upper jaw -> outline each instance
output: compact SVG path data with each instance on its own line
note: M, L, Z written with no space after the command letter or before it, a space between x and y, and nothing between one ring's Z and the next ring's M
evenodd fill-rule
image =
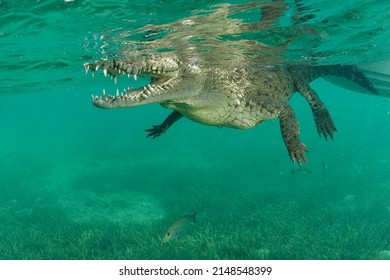
M151 103L158 103L166 99L163 95L174 86L174 82L179 76L180 63L177 59L170 57L145 57L135 61L125 60L105 60L90 62L84 64L87 74L90 69L93 77L97 70L102 70L105 76L110 76L114 79L115 83L119 75L126 75L135 79L139 76L147 76L151 77L151 83L142 88L134 89L129 88L120 93L118 89L115 95L107 94L103 89L103 96L92 96L92 104L101 108L115 108L136 106Z

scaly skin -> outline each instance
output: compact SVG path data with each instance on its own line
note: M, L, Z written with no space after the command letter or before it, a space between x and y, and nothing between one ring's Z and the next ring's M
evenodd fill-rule
M188 52L188 45L184 42L173 51L162 54L152 54L140 57L128 54L124 60L97 61L84 64L85 68L94 72L98 69L102 70L106 76L110 75L116 78L120 75L126 75L131 77L146 76L151 78L151 83L140 89L130 89L112 96L105 94L101 97L93 96L92 103L99 108L115 108L130 107L154 103L158 103L173 111L163 123L147 130L149 136L154 138L161 135L174 123L184 116L189 119L202 124L223 127L242 129L249 129L266 120L279 118L281 132L291 160L300 164L307 161L305 154L306 147L299 138L299 125L294 112L287 102L295 92L299 92L308 102L312 110L319 135L332 138L336 128L327 109L309 83L319 77L330 75L339 76L352 80L373 93L376 91L367 79L353 66L334 65L330 66L316 66L300 65L288 66L280 64L268 63L256 56L250 57L245 54L245 49L267 49L267 46L251 42L241 41L235 43L231 42L227 45L211 36L208 41L209 46L218 46L207 52ZM194 30L204 30L204 25L210 24L209 20L194 18L193 22L203 28ZM168 37L156 41L156 45L173 43L177 38ZM207 32L218 34L222 29L215 23ZM241 47L233 50L231 45ZM223 59L230 52L229 59ZM234 28L240 25L234 24Z

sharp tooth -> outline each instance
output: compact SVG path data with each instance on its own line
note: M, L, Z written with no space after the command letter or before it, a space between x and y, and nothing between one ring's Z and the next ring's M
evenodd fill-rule
M92 76L94 79L94 73L96 72L92 71L91 74L92 72Z
M94 99L94 95L92 93L92 99Z
M106 92L104 88L103 91L103 96L106 96Z
M104 68L103 72L105 77L107 77L107 73L108 73L106 68L105 70Z
M96 72L99 68L98 64L95 68L95 70Z
M142 93L141 96L145 99L149 98L148 97L148 95L144 93Z
M114 79L114 83L117 84L117 76L115 76Z
M127 74L127 77L130 78L130 74Z
M133 76L134 80L137 80L137 74L134 74Z
M120 96L119 91L117 88L116 93L116 97L119 97Z
M148 87L149 91L147 91L147 95L150 96L153 94L151 93L155 91L153 87L149 84L148 83Z

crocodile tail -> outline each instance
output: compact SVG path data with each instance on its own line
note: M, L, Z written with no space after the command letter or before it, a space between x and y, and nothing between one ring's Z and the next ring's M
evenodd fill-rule
M355 66L353 65L335 65L331 66L318 66L325 68L323 69L324 71L323 76L331 75L332 76L338 76L343 77L359 85L373 94L378 94L376 88L372 85L371 81L367 78L365 74Z
M314 80L318 78L322 77L330 81L335 84L339 85L346 88L351 88L340 81L342 79L334 79L334 77L341 77L351 81L367 91L372 94L378 94L377 89L372 85L371 81L367 78L363 72L353 65L346 65L341 64L337 65L311 66L298 65L294 65L287 68L294 76L299 76L301 80L304 80L309 83ZM352 88L352 89L356 91L362 91L358 89Z

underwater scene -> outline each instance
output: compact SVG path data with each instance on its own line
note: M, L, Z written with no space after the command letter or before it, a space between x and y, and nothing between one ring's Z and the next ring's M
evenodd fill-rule
M81 259L229 259L322 260L357 259L390 260L390 1L359 0L351 1L277 0L273 1L149 0L144 1L62 0L0 1L0 167L0 260Z

